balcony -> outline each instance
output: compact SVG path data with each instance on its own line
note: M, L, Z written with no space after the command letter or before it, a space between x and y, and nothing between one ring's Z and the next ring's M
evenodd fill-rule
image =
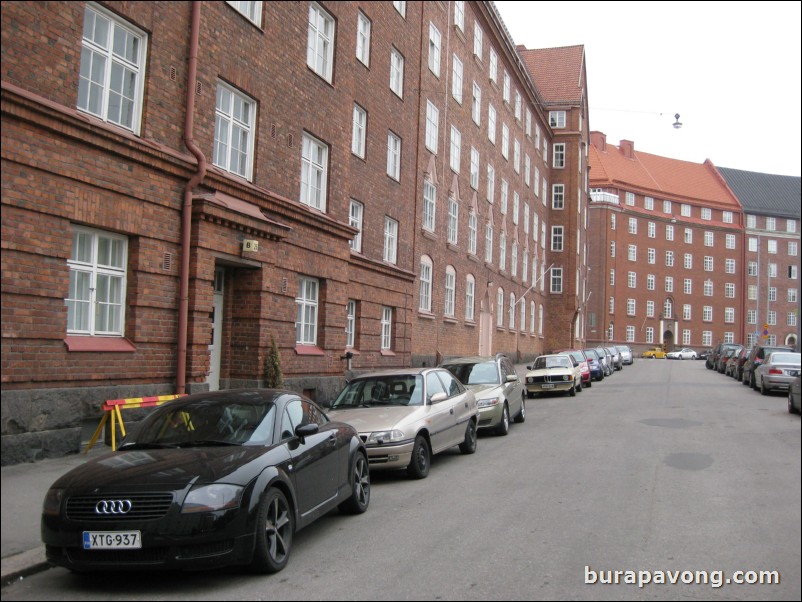
M591 201L595 203L606 203L610 204L619 205L619 196L616 194L606 192L596 191L591 191Z

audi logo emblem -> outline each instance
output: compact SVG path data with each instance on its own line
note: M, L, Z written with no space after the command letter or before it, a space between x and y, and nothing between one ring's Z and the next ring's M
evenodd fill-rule
M132 502L129 500L100 500L95 507L95 513L103 515L119 515L128 513L132 508Z

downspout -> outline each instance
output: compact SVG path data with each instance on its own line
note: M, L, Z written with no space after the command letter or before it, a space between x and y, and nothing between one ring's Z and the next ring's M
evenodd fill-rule
M189 50L184 143L197 160L197 169L185 186L182 211L181 240L182 261L181 261L178 326L178 349L176 383L176 393L186 393L186 379L189 302L189 277L190 265L192 201L193 189L204 179L207 163L206 158L194 141L194 131L193 122L197 73L201 1L192 1L191 26L191 36Z

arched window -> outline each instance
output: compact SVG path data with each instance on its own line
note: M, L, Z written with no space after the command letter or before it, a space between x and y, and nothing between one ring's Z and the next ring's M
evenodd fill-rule
M431 258L426 255L422 255L420 262L420 277L419 308L420 311L431 312L432 292L432 279L433 263Z

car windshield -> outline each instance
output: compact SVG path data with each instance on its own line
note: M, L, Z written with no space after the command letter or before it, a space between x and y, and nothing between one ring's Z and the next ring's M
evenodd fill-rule
M571 363L568 357L560 356L543 356L536 358L533 369L538 370L542 369L563 368L572 368Z
M799 353L787 353L775 352L770 355L770 360L772 364L800 364L800 357L801 357Z
M238 445L250 442L263 444L272 442L276 410L274 403L263 403L233 402L200 399L190 402L179 401L159 407L144 420L138 429L125 439L121 449L141 448L209 446L214 445Z
M340 393L330 406L332 410L394 405L405 406L423 404L423 381L420 375L409 374L411 375L385 375L374 377L362 378L351 381Z
M499 372L495 361L484 361L482 362L446 364L442 366L456 376L464 385L500 384Z

